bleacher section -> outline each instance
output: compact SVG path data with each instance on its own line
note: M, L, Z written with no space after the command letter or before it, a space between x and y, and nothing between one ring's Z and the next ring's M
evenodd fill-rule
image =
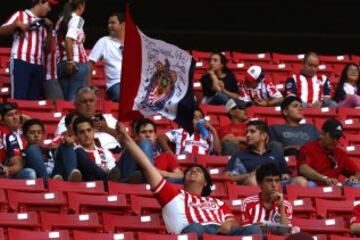
M162 219L160 206L151 193L149 185L143 184L134 185L110 182L107 187L101 182L92 182L72 183L50 180L46 189L42 180L14 180L0 179L0 240L64 239L85 240L89 239L112 240L146 240L150 239L167 240L195 240L196 236L192 234L178 236L166 234ZM306 188L287 186L287 197L293 203L294 215L293 224L303 230L313 233L317 240L324 239L337 240L356 239L349 237L349 219L354 205L360 203L360 190L348 187L326 187ZM286 79L293 73L300 69L304 54L254 53L228 52L224 52L229 61L228 67L235 73L237 80L242 80L247 68L255 64L262 66L267 73L267 78L275 82L278 89L283 91ZM48 139L53 138L58 121L74 108L73 103L62 101L25 101L10 99L10 85L8 63L10 49L0 47L0 102L16 102L21 112L40 119L45 123ZM177 158L182 168L194 162L202 164L209 169L214 181L212 196L222 198L237 216L241 214L240 205L245 197L259 192L259 187L241 186L229 182L221 174L229 158L228 156L201 156L179 155ZM304 123L313 123L319 128L327 117L336 117L344 123L345 137L340 141L348 155L354 158L360 165L360 109L347 109L339 107L338 111L329 108L313 109L304 109ZM334 89L344 64L351 62L360 63L360 56L351 55L331 56L320 55L321 65L319 71L330 78ZM250 107L248 111L249 118L261 118L269 124L280 124L284 122L279 107ZM194 88L197 98L202 98L200 79L207 68L207 62L210 52L191 51L197 63L194 78ZM206 117L218 130L229 122L223 106L200 105L207 117ZM95 65L93 72L93 84L100 89L100 98L105 99L105 81L101 63ZM160 116L150 117L158 125L158 134L177 127L174 123ZM112 113L116 118L118 105L109 101L99 101L97 107L100 112ZM203 240L230 240L235 238L229 237L205 235ZM288 157L287 161L295 176L297 165L295 157ZM268 235L270 240L284 239L284 237ZM238 239L255 240L257 236L237 238Z

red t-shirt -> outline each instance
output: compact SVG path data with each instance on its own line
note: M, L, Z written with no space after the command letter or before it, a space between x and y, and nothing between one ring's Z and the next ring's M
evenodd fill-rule
M360 205L356 205L353 210L352 218L350 220L350 225L357 223L355 224L360 224Z
M246 136L246 124L242 123L234 124L236 123L230 123L230 124L221 128L220 133L220 137L221 139L225 136L229 134L232 134L237 137L240 136Z
M178 163L177 160L173 154L167 153L162 153L155 157L154 162L155 167L161 170L171 172L180 167Z
M337 147L332 152L333 156L327 156L329 155L324 149L319 146L318 141L314 141L306 144L301 147L298 157L299 166L302 164L307 164L319 173L332 178L337 178L341 175L352 175L360 171L359 167L347 156L345 151Z

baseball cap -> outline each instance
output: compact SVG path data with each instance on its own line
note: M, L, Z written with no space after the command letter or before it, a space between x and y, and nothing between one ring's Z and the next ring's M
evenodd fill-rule
M343 132L343 127L341 123L337 119L331 118L327 120L326 121L323 125L322 128L322 130L325 132L329 133L332 138L334 138L338 139L342 136Z
M251 82L260 82L264 79L265 75L265 73L261 67L256 65L249 67L248 69L245 76L246 80L250 81Z
M5 115L8 112L15 109L18 109L18 105L15 103L2 103L4 104L0 104L0 112L1 116Z
M283 110L287 109L292 102L297 101L301 103L302 102L300 98L295 96L289 96L285 98L281 104L281 110Z
M241 109L246 109L247 105L245 102L239 99L232 99L228 100L225 106L225 112L228 113L234 108L237 107Z

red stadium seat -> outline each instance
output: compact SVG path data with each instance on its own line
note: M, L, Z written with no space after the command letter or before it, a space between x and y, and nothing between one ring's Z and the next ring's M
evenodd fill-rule
M15 103L18 105L18 109L21 110L31 111L38 112L44 112L53 111L55 108L52 101L48 100L33 101L25 100L11 99L7 99L7 102L14 103Z
M265 118L270 116L273 117L277 117L282 118L281 111L280 107L261 107L253 106L249 108L248 109L248 116L252 118L260 118L264 117Z
M207 233L203 234L203 240L260 240L262 239L260 235L242 236L224 236L220 235L206 234Z
M126 232L108 233L97 233L91 232L79 231L75 230L74 232L73 230L74 236L74 240L87 240L91 239L98 240L135 240L135 238L134 233L130 232Z
M46 124L54 124L56 127L58 123L59 123L61 119L61 118L65 115L60 112L52 112L54 111L46 112L39 112L35 109L32 111L22 111L22 113L38 119L42 121Z
M70 235L68 231L67 230L55 231L33 231L10 228L8 230L8 234L9 240L71 240Z
M63 193L59 192L34 193L32 193L14 191L8 191L8 195L9 207L15 211L28 211L45 210L50 211L65 212L67 209L67 201Z
M193 165L196 161L196 156L189 154L180 154L176 156L176 158L180 166L184 166L185 167Z
M287 185L286 188L287 195L290 200L293 200L301 198L314 198L333 199L341 199L343 198L341 188L336 186L318 187L301 187L293 185Z
M312 203L312 200L309 198L303 198L305 199L300 199L292 200L290 201L293 207L293 211L295 216L300 217L311 217L316 214L315 213L316 211Z
M323 63L339 63L344 64L350 62L350 56L348 55L319 55L320 62Z
M197 163L201 164L208 167L211 166L218 166L222 167L226 166L230 158L230 156L224 156L206 155L198 155L197 158Z
M212 192L210 196L216 198L224 199L228 199L228 192L227 192L225 184L221 182L214 182L212 188Z
M148 197L144 197L133 195L130 196L131 209L135 214L139 215L144 214L148 214L149 212L153 213L154 212L160 213L161 211L161 207L157 199Z
M244 198L249 196L258 194L260 191L259 187L257 186L247 186L239 185L231 183L227 183L227 185L228 195L229 199L239 199Z
M315 199L316 205L317 213L320 217L325 218L337 216L341 216L338 214L345 214L350 216L352 212L356 202L350 200L348 201L339 201L329 200L319 199Z
M195 60L198 61L209 61L211 52L206 52L194 50L192 50L191 53Z
M0 190L0 212L7 212L8 210L8 200L6 196L5 190L1 189Z
M80 213L96 211L103 211L108 210L116 212L124 212L124 210L128 208L125 195L94 195L90 196L86 194L68 193L69 208L76 213Z
M343 107L339 107L338 110L338 115L340 118L345 120L346 119L356 118L360 118L360 108L351 108Z
M232 52L233 60L234 62L238 63L243 62L262 63L267 63L271 62L271 58L270 53L249 53L235 52L236 51Z
M56 100L55 103L55 110L58 112L62 112L63 114L67 114L68 112L76 110L75 109L74 102L67 101L61 100Z
M213 114L218 115L226 115L225 111L225 107L223 106L211 105L205 104L201 104L200 107L206 116L207 115Z
M234 199L230 200L224 200L224 201L226 204L230 209L233 213L238 214L242 213L242 209L243 199Z
M93 194L105 194L103 181L83 182L75 183L62 181L52 180L54 179L49 179L48 181L48 185L49 191L73 192Z
M303 54L286 54L272 53L272 58L275 63L295 63L301 63L303 60L305 55Z
M151 190L151 188L149 184L136 184L118 183L114 182L110 181L111 182L108 182L109 189L109 193L112 194L123 194L147 196L153 196L153 193L149 190Z
M306 118L311 118L309 117L316 118L328 118L335 117L337 116L335 108L331 108L325 107L323 108L305 108L303 109L303 113Z
M323 233L327 234L338 233L348 233L349 231L343 218L323 219L310 219L294 218L292 221L292 225L298 227L303 231L315 233Z
M42 178L37 179L33 180L17 179L10 179L0 178L0 189L12 190L16 190L30 192L45 192L46 190L44 187L44 183Z
M360 189L358 188L346 186L343 187L343 189L345 198L347 199L345 200L360 200Z
M138 240L148 240L152 239L161 240L180 240L184 239L189 240L197 240L197 236L195 233L183 234L179 235L169 234L158 234L142 232L139 232L138 235Z
M328 240L360 240L360 238L347 236L334 235L330 235L330 239Z
M268 234L267 236L267 240L286 240L286 237L284 236L276 235ZM313 235L313 240L327 240L327 235L323 234L319 235L319 234L317 235Z
M104 230L109 232L112 231L116 231L120 230L125 231L129 230L138 231L153 231L157 232L165 229L163 224L161 222L159 215L129 216L118 215L103 213Z
M64 229L78 229L97 230L102 227L99 221L98 215L97 213L79 214L58 214L43 212L40 213L41 217L42 225L43 230Z
M40 227L40 220L37 213L35 212L28 212L26 213L0 213L0 226L3 227L11 227L32 229L36 229Z

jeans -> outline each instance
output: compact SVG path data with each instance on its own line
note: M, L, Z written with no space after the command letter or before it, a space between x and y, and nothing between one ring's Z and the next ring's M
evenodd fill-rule
M140 170L140 169L136 161L135 161L127 150L125 150L125 151L121 157L121 159L117 162L116 167L120 169L120 180L123 181L127 181L136 171ZM153 143L149 140L144 140L139 143L139 146L148 158L152 164L154 164L153 151ZM142 182L146 182L144 178Z
M10 76L12 88L12 92L11 96L16 99L31 100L39 100L41 94L42 88L42 84L45 79L45 73L42 65L33 64L20 60L13 59L10 63Z
M120 96L120 83L117 83L115 84L108 89L107 88L106 94L108 97L109 98L114 102L119 102Z
M73 101L75 100L75 96L77 89L81 87L84 84L89 68L87 63L75 63L76 68L75 72L71 75L69 76L66 72L66 63L65 61L58 63L58 80L60 84L64 96L64 100L69 101Z
M183 229L181 233L183 234L190 233L197 233L198 239L198 240L202 240L202 236L204 233L213 234L218 234L218 231L220 226L215 224L206 225L202 225L198 223L194 223L187 226ZM234 236L254 235L256 234L262 236L262 231L259 226L254 225L250 225L250 226L239 227L233 228L229 234L227 235Z
M227 101L230 100L230 96L229 98L225 93L221 92L217 92L214 96L210 97L209 97L205 100L205 104L206 103L210 105L226 105Z
M76 169L77 167L77 163L75 151L73 145L61 144L58 149L56 154L55 161L55 165L53 171L52 176L57 175L61 175L64 179L68 179L68 177L72 170Z
M233 154L239 150L239 145L229 141L222 141L222 155L228 156L232 156Z
M11 176L10 178L17 179L36 179L36 174L34 170L29 168L25 168L23 169L17 173Z
M25 151L26 156L25 157L25 167L33 169L36 173L36 176L44 179L44 180L46 184L49 177L49 175L47 171L43 157L42 151L39 145L35 144L31 144L33 145L28 145Z
M81 148L78 148L75 150L78 168L80 171L82 175L84 181L88 181L103 180L107 181L107 177L108 177L107 173L92 160L90 158L88 154L85 150Z
M345 107L360 107L360 96L356 94L354 95L352 95L347 98L340 103L339 105Z

